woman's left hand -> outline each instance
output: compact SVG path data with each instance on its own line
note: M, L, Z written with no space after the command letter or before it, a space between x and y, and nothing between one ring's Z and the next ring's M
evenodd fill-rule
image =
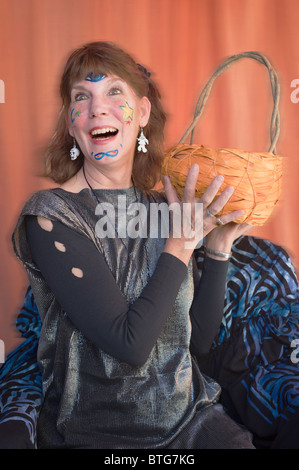
M230 253L232 245L237 238L244 234L252 228L252 226L246 223L239 223L231 222L221 226L216 226L206 237L206 247L212 250L215 250L227 253Z

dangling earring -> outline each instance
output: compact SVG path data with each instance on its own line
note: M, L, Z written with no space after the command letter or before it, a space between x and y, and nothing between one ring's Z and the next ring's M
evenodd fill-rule
M80 154L80 150L76 147L76 142L74 138L73 139L73 146L70 151L70 156L71 160L76 160Z
M137 139L139 145L138 146L138 152L141 152L146 153L147 151L146 145L150 142L148 140L145 136L143 132L143 130L141 127L140 131L140 135Z

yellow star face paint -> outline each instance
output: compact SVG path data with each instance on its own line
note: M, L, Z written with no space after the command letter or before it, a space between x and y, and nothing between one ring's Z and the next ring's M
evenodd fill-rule
M133 108L130 107L127 101L126 104L124 106L120 106L124 113L123 119L126 123L130 124L130 123L133 119Z

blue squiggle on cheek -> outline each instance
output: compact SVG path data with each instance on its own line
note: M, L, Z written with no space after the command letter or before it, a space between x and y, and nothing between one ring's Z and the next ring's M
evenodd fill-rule
M75 117L73 115L73 114L75 110L75 109L74 107L71 111L70 116L71 118L71 122L74 123L75 119ZM82 113L81 111L77 110L75 114L75 115L76 116L80 117Z
M95 154L92 151L91 156L94 157L97 161L105 157L103 156L113 157L117 156L118 152L118 150L117 149L104 153L106 152L102 152Z

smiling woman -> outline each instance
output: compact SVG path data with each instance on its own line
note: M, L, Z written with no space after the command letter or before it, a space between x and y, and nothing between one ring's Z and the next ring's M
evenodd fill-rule
M69 133L78 143L83 154L92 158L86 158L84 163L85 171L94 187L104 187L112 182L107 183L102 172L96 173L95 161L101 160L101 167L110 164L113 156L113 164L118 166L120 161L126 160L125 171L120 176L121 180L115 180L113 184L117 186L121 183L122 187L129 187L131 184L132 168L135 156L136 138L140 128L144 128L147 124L150 116L151 105L149 100L146 96L138 97L131 87L120 78L109 75L101 75L101 80L90 80L88 75L85 79L74 85L71 91L71 102L69 107L68 122ZM83 178L80 185L80 181L77 176L75 180L68 180L67 186L63 185L65 189L77 191L83 188L86 183Z
M87 111L87 104L83 102L94 97L94 90L105 90L106 96L112 102L117 101L118 111L118 122L130 128L133 120L138 124L133 104L139 99L146 97L150 103L150 113L148 123L143 129L146 138L151 135L148 146L149 158L144 159L137 149L134 152L134 158L132 175L136 187L144 191L150 190L160 179L160 159L163 152L164 138L163 133L166 117L160 101L160 93L155 83L150 77L145 68L139 65L125 51L110 43L104 42L88 44L73 52L66 64L60 87L60 92L63 104L56 131L46 154L46 174L59 184L65 183L81 169L84 161L82 152L75 162L70 162L68 156L74 141L68 130L72 125L76 128L91 110ZM98 133L104 132L108 128L106 123L92 127L88 130ZM110 150L122 150L123 143L119 138L119 144ZM97 155L99 151L91 148L89 154ZM113 132L118 133L119 129L109 124ZM96 145L96 139L93 132L93 141ZM134 100L129 99L133 92ZM92 103L96 105L94 98Z
M42 321L38 355L42 373L44 400L38 423L38 447L46 448L252 448L251 436L227 416L218 401L220 390L216 383L202 375L190 351L191 335L191 318L197 352L209 349L221 321L224 298L225 281L230 250L235 237L244 232L244 227L230 224L243 211L235 211L223 217L221 227L216 227L214 215L225 206L233 191L228 187L215 198L223 182L221 176L214 179L201 200L195 199L195 187L198 174L198 166L191 167L187 178L183 200L179 200L169 180L165 180L165 194L153 190L159 179L163 160L163 135L165 116L158 90L149 73L122 50L112 44L99 42L86 45L72 53L66 65L61 82L62 109L56 132L46 155L47 172L61 187L35 193L26 204L20 216L13 237L16 254L25 265ZM199 283L193 272L193 251L203 237L213 230L218 230L206 255L204 274ZM157 210L156 227L171 227L165 237L159 230L154 235L148 223L152 205L176 204L179 218L172 218ZM104 229L114 223L113 237L105 236L105 230L98 230L98 215L105 217ZM111 220L121 196L124 202L121 213ZM137 222L134 207L143 208L144 218ZM123 214L130 229L124 233ZM209 326L203 330L200 326L205 317ZM199 211L202 216L197 225Z

